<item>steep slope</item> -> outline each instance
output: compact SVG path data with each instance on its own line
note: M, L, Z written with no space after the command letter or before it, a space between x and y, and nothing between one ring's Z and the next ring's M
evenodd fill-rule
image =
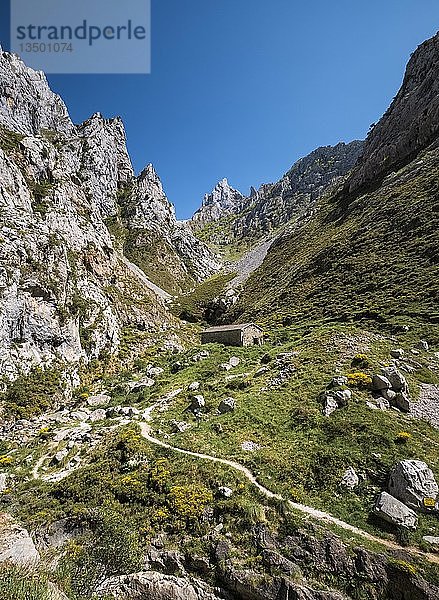
M136 180L132 181L119 192L119 211L117 217L109 222L110 228L116 226L112 231L118 231L124 254L135 263L154 281L170 293L181 292L208 277L220 269L221 264L204 243L195 237L188 223L176 219L175 211L165 194L160 179L151 163L142 172Z
M229 187L226 180L221 181L210 195L206 195L201 207L192 218L192 225L198 232L199 237L215 247L220 249L228 246L249 247L265 237L271 235L291 220L299 221L307 218L316 201L330 185L333 185L350 171L362 152L363 142L354 141L348 144L340 143L333 147L329 146L319 148L295 163L279 182L272 184L263 184L258 191L252 188L249 197L244 197L238 192Z
M365 146L364 157L339 192L325 197L319 204L313 219L299 230L278 240L270 250L263 265L249 282L240 304L235 307L233 318L260 318L276 312L293 321L322 318L340 320L369 320L394 324L424 323L433 338L433 325L438 323L438 228L439 212L437 175L439 166L439 151L437 137L437 97L435 93L439 64L438 35L417 49L410 61L403 86L391 107L370 134ZM392 151L389 167L383 165L380 157L388 152ZM421 134L417 124L422 122L422 130L430 134ZM415 104L410 101L411 97L419 97ZM412 118L406 117L409 105ZM391 163L395 170L389 172Z
M139 178L135 177L127 150L123 124L119 118L107 120L97 113L78 127L72 123L62 100L51 91L43 74L26 67L17 56L0 51L0 375L11 379L38 366L45 368L58 363L76 364L110 353L117 353L126 328L154 332L176 324L164 305L165 293L155 287L160 269L166 273L169 261L175 286L186 286L219 268L212 255L193 235L188 226L178 223L153 169L149 166ZM139 268L155 261L155 268L147 268L147 275L157 279L147 286L147 277L130 263L137 261L136 251L123 255L124 245L111 227L121 219L122 206L125 214L121 225L132 233L139 228L157 233L144 243L135 235L133 245L143 253ZM167 245L162 263L158 265L159 242Z

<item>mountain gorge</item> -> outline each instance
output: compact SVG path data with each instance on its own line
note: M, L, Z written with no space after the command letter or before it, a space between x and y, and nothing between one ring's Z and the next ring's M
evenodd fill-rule
M62 100L50 90L44 75L26 67L17 56L0 51L0 596L7 600L436 600L439 596L439 325L438 302L439 34L416 49L409 62L402 87L381 120L370 130L367 140L321 147L299 161L275 184L265 184L245 197L222 179L190 221L179 221L152 163L136 177L128 154L123 121L96 114L82 124L74 125ZM197 336L207 324L256 323L263 345L232 346L227 343L200 343Z

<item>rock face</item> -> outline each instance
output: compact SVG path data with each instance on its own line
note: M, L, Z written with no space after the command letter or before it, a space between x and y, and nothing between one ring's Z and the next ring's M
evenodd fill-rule
M418 519L416 513L395 497L385 492L382 492L377 499L375 504L374 513L386 521L394 525L410 529L415 529L417 525Z
M418 460L403 460L398 463L391 472L389 480L389 492L405 504L414 509L424 508L424 499L428 498L436 500L439 492L439 488L433 473L426 463Z
M125 596L131 600L141 600L147 598L151 600L219 600L219 597L214 594L212 589L202 582L196 580L192 581L188 578L177 577L170 575L165 575L155 572L149 571L118 577L107 580L102 586L100 592L104 594L110 595L117 599Z
M340 143L335 146L322 147L296 162L280 181L274 184L264 184L257 191L252 188L250 195L246 198L228 186L227 180L221 181L211 194L206 195L201 208L193 216L191 224L197 229L209 223L216 223L220 220L219 227L214 228L214 232L209 232L208 237L211 242L220 246L235 241L255 242L259 239L270 234L277 228L293 219L299 223L308 218L316 201L328 187L338 181L352 169L362 151L362 142L355 141L348 144ZM221 223L221 219L226 220L232 215L235 217L231 223Z
M4 513L0 515L0 563L8 561L14 564L20 564L20 565L39 562L40 556L28 532L14 521L14 519L7 514Z
M422 44L413 54L408 64L402 86L386 113L372 129L365 143L361 160L347 182L347 188L350 192L379 181L388 173L414 157L416 153L425 148L438 136L439 128L439 33Z
M191 222L192 226L196 229L201 228L207 224L214 222L228 215L241 212L245 204L245 198L241 193L230 186L227 179L222 179L216 186L211 193L205 195L201 207L193 216Z
M173 320L163 302L169 296L140 270L144 264L157 264L148 273L151 278L168 269L177 288L200 280L214 272L219 266L208 249L194 237L188 225L177 221L172 207L165 196L158 176L150 164L136 179L127 150L124 128L120 119L105 119L98 113L79 126L73 125L60 98L50 90L44 75L26 67L17 57L0 50L0 375L12 379L34 367L45 368L58 362L71 364L99 357L103 353L117 353L123 329L129 327L153 332L173 325Z

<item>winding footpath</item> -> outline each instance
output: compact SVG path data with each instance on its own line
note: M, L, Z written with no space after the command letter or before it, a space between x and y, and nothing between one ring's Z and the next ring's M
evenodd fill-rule
M393 550L403 551L433 563L439 564L439 556L431 553L427 553L412 547L403 547L392 541L377 537L361 529L343 521L326 512L321 511L309 506L287 500L287 504L293 509L308 515L319 521L334 525L357 535L363 538L381 545ZM140 425L142 436L151 443L166 449L198 459L219 463L232 468L240 472L267 498L285 501L282 496L273 492L259 483L254 475L249 469L238 463L233 461L182 449L171 445L151 435L151 428L148 422L143 422L138 424Z

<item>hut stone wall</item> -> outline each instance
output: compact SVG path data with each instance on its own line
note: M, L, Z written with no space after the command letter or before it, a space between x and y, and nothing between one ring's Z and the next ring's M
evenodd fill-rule
M239 328L234 330L226 330L211 332L206 331L201 333L201 339L202 343L221 343L227 345L238 346L242 346L241 337L242 332Z

